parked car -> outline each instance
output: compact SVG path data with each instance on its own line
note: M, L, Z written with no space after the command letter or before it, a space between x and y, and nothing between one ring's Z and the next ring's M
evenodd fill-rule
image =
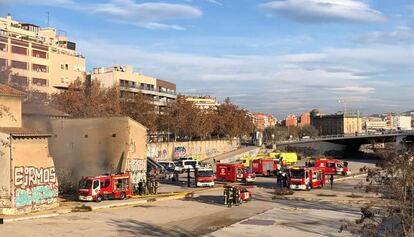
M194 171L194 168L198 168L201 167L201 164L199 160L178 160L176 164L181 168L183 172L190 171Z
M158 161L158 163L164 167L167 171L174 172L182 172L182 168L178 166L172 161Z

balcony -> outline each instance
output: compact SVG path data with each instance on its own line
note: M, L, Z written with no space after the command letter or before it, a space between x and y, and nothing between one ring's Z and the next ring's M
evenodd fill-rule
M126 91L137 93L147 94L172 98L176 99L177 95L176 96L176 92L162 92L158 90L146 87L143 87L134 83L134 84L129 83L125 83L125 81L121 81L120 85L120 89Z

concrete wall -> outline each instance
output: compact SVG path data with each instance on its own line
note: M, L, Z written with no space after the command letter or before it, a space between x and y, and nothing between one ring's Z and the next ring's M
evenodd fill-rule
M39 138L35 137L26 137L22 138L12 138L8 144L2 146L2 165L7 165L2 170L2 175L0 183L2 192L1 194L0 209L2 214L11 214L24 213L52 208L57 206L58 188L58 184L53 159L49 154L48 145L48 141L46 137ZM2 139L6 138L2 134Z
M70 179L75 185L82 176L91 176L100 175L104 173L112 173L130 171L143 166L146 168L146 128L128 117L117 117L115 118L68 119L62 119L50 120L53 135L50 139L50 151L55 159L56 168L59 178L63 178Z
M240 146L239 140L220 140L218 141L204 141L182 142L158 143L151 143L147 145L147 156L156 160L168 160L177 159L181 157L188 157L190 156L197 159L205 159L219 155L228 152L235 150Z
M21 102L22 98L20 97L6 96L0 96L0 105L5 107L7 110L7 112L3 112L3 110L1 111L0 122L0 127L21 127L22 125L21 113L22 109Z

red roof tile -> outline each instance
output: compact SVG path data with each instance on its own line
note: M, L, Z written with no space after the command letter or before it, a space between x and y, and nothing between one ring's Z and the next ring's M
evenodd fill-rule
M26 93L22 91L13 88L13 87L3 84L0 83L0 95L11 96L17 96L22 97L26 96Z

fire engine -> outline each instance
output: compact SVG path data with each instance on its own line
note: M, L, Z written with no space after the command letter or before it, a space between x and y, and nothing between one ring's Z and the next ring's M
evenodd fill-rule
M288 186L290 189L305 190L310 190L314 188L322 188L325 183L325 174L323 170L319 168L313 167L296 166L289 169L289 173Z
M234 182L238 181L249 182L254 182L256 178L255 174L248 172L245 168L243 164L227 164L217 163L216 166L216 179L225 182L223 181Z
M257 160L253 160L251 164L251 172L256 174L260 174L264 176L270 176L275 174L278 169L278 161L273 159L261 159Z
M132 194L131 178L129 173L125 173L121 174L105 175L93 177L83 177L80 182L78 191L79 195L79 200L84 201L94 201L99 202L105 199L122 199L131 198Z
M214 173L212 168L206 167L200 167L202 168L198 168L196 174L196 181L197 187L202 187L206 186L210 187L214 187L215 182L214 181Z
M335 174L342 175L348 175L352 172L348 166L348 162L342 162L341 160L335 159L327 159L323 158L325 159L319 159L311 160L308 164L308 166L313 167L317 167L323 169L326 175L337 175Z

